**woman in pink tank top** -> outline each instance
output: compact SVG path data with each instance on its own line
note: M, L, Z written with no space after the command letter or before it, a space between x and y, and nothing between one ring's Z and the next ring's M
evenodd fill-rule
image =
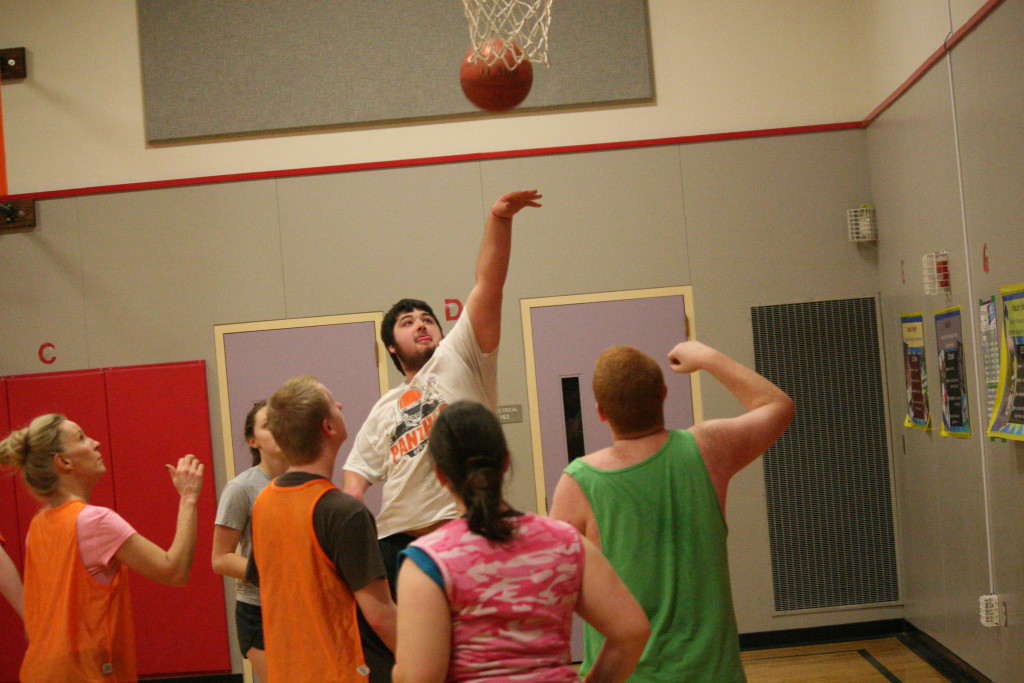
M605 645L585 681L625 681L636 666L650 632L645 614L598 549L571 526L539 515L514 511L502 497L502 487L510 456L499 421L484 405L462 401L448 406L432 428L429 449L439 481L452 493L462 517L421 538L405 551L398 584L398 637L394 683L417 681L578 681L578 677L570 659L570 633L574 610L606 637Z

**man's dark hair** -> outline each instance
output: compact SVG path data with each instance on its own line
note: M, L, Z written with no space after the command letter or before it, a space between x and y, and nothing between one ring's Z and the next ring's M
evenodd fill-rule
M381 329L381 338L386 348L395 345L394 328L399 316L403 314L418 310L426 312L440 325L440 321L426 302L420 300L405 298L395 303L384 316ZM397 369L404 374L404 370L396 353L388 351Z

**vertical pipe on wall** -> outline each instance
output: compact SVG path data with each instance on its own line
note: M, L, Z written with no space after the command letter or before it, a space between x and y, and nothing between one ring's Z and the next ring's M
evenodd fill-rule
M0 197L8 195L7 183L6 160L4 142L3 129L2 102L0 102Z
M973 288L973 282L962 166L952 57L949 41L953 34L953 22L951 1L947 0L950 30L944 43L949 82L954 144L961 217L961 224L965 259L968 300L972 309L969 318L974 350L975 378L978 412L984 418L988 412L982 408L986 393L983 380L984 367L980 349L980 336L978 330L978 310L973 308L976 299ZM989 580L988 593L995 593L995 578L992 533L992 519L986 453L986 442L984 428L979 435L982 475L982 483L984 514L986 534L987 561ZM982 424L987 427L987 419L982 419Z

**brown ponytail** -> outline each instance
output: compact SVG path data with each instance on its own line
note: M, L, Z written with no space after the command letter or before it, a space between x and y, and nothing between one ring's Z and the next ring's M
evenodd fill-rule
M448 406L435 423L431 431L429 445L430 452L439 470L450 482L466 506L466 519L470 530L494 542L500 543L508 541L516 534L516 520L505 513L507 506L502 497L503 476L508 456L508 449L500 424L494 414L478 403L463 401Z

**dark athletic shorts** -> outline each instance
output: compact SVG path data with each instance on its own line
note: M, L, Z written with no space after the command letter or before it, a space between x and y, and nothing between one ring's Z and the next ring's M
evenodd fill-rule
M244 657L251 647L265 651L261 607L240 601L236 601L235 619L240 650Z
M398 533L379 539L379 545L393 599L397 598L397 579L399 567L399 554L411 543L416 540L416 536L403 533Z

